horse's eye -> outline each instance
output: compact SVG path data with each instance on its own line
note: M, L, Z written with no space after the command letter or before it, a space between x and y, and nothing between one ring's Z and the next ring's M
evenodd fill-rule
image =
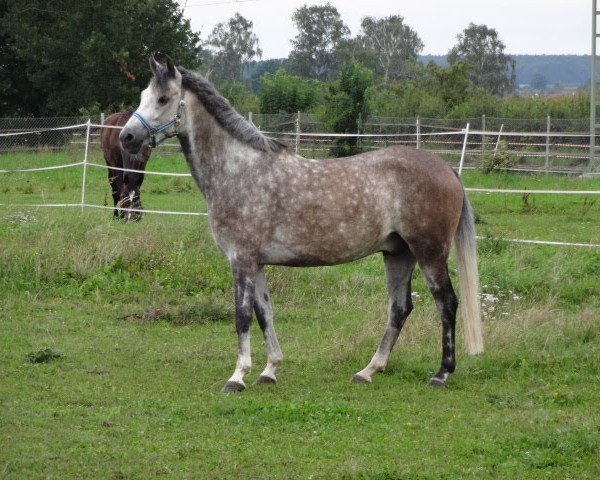
M168 101L169 100L167 96L162 96L158 99L158 103L161 105L165 105Z

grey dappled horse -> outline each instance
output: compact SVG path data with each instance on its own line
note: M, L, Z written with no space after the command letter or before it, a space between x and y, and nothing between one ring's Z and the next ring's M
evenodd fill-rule
M256 383L274 383L282 356L273 325L273 314L263 265L309 266L330 265L353 261L376 252L383 252L387 280L389 321L382 340L369 364L353 376L356 382L370 382L373 374L383 370L404 323L411 310L411 275L418 262L437 305L442 324L442 366L429 383L434 386L445 386L448 375L455 370L455 320L458 302L450 281L447 263L452 241L455 240L463 305L462 310L468 354L483 352L478 292L478 277L473 215L460 181L448 164L433 154L402 146L395 146L346 158L319 160L305 159L287 150L281 143L265 136L236 112L208 81L199 75L174 65L169 58L164 66L151 58L150 65L154 75L141 97L140 106L119 135L124 148L134 154L161 130L163 136L178 136L191 172L206 200L210 225L215 242L229 261L233 275L238 343L238 357L235 371L223 388L224 393L245 389L244 377L250 372L251 362L249 331L254 311L264 335L268 360Z

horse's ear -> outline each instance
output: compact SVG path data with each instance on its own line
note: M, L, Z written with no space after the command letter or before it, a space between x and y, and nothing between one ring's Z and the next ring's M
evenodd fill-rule
M168 71L169 76L173 78L175 78L175 66L173 61L169 56L165 55L166 63Z
M149 63L152 73L156 75L158 68L159 64L158 63L155 59L153 55L152 54L149 58Z

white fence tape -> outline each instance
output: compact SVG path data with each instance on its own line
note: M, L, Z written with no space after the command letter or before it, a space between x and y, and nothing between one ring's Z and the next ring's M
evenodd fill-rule
M63 208L73 207L124 211L166 215L207 216L206 212L192 212L137 209L97 205L86 203L83 196L81 203L48 204L0 204L0 206L30 208ZM90 166L127 172L176 177L191 177L190 173L179 173L147 171L115 167L87 162L87 147L84 161L75 163L55 166L8 170L2 169L0 173L10 173L17 172L22 173L61 169L79 166L85 167ZM537 137L588 137L588 134L566 133L499 132L473 130L471 132L468 128L459 131L419 133L420 136L465 135L490 135ZM537 190L465 188L467 192L482 193L530 194L581 195L598 195L600 191L562 190ZM475 237L479 240L500 241L528 244L583 247L590 248L600 248L600 244L563 242L536 240L501 238ZM288 132L262 132L268 134L314 137L390 137L415 136L417 133L407 134L339 134ZM89 146L90 128L108 128L121 129L121 127L92 124L89 120L85 124L23 132L14 132L0 133L1 137L32 134L56 130L68 130L86 128L87 132L86 147Z
M82 124L70 126L49 128L39 129L35 130L12 132L4 132L0 133L0 137L18 136L25 135L35 134L39 134L52 131L57 131L78 129L87 127L87 122L86 124Z
M106 165L91 163L88 162L87 165L93 167L108 169L126 172L137 173L141 173L146 174L163 176L182 177L191 177L191 173L180 173L162 172L147 170L140 170L130 169L118 167L109 167Z
M496 193L519 194L545 194L568 195L599 195L600 191L567 190L529 190L525 189L521 190L517 189L498 189L476 188L465 188L465 190L469 192L482 193Z
M477 240L482 240L493 241L497 240L499 241L515 243L534 244L540 245L561 246L572 246L579 247L596 248L600 248L600 244L580 243L562 242L550 241L536 240L518 239L502 238L488 237L484 237L476 236Z
M0 206L10 207L37 208L44 208L49 207L47 208L68 207L81 207L81 203L66 203L60 204L56 203L52 204L53 203L33 204L6 204L2 203Z
M156 210L140 209L118 207L102 206L90 204L85 204L84 206L89 208L98 209L115 210L127 212L151 213L154 214L175 215L194 216L207 216L208 214L204 212L195 212L173 211ZM80 204L77 205L80 206Z
M114 211L114 210L126 212L134 212L158 214L193 216L207 216L208 214L204 212L167 211L159 210L136 209L132 208L114 207L84 203L83 207L95 209L101 209ZM82 203L65 203L63 204L0 204L0 206L26 208L40 208L73 207L82 208Z
M493 131L473 130L468 133L475 135L493 136L510 137L539 137L543 138L562 137L578 137L589 138L591 134L587 133L565 132L525 132L503 131L501 132L497 131Z
M84 162L77 162L75 163L67 164L54 166L44 167L38 167L23 169L14 169L8 170L4 169L0 169L0 173L20 173L33 172L53 170L62 169L73 167L80 166L84 164Z
M400 133L386 134L354 133L318 133L286 132L280 132L262 131L260 132L267 135L276 135L308 137L323 138L321 137L342 138L350 137L357 138L355 137L366 138L380 138L411 137L415 137L417 133ZM443 132L420 133L420 136L436 136L459 135L464 135L464 130L455 130L457 131Z

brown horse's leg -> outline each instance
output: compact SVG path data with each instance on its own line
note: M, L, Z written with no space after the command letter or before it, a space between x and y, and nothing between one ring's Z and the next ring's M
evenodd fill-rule
M251 366L251 355L249 331L252 319L254 305L255 285L257 270L257 265L250 262L242 262L236 261L231 264L233 274L235 303L236 307L236 330L238 337L238 357L235 371L221 390L225 393L238 392L245 389L244 377L250 372Z
M114 219L120 219L120 214L117 208L119 204L121 197L121 192L123 184L122 179L122 175L120 171L109 170L109 182L111 187L111 191L115 209L114 210L113 215Z
M388 295L388 324L382 340L370 362L364 369L354 375L353 381L370 383L373 374L384 370L392 349L396 342L406 319L412 310L411 289L411 279L416 261L414 255L406 248L400 253L384 253L384 260L386 271L386 279Z
M259 324L263 332L267 354L267 363L266 367L254 383L276 383L276 378L275 373L282 361L282 355L273 324L273 312L269 295L266 279L262 266L257 273L255 289L254 310Z
M440 369L436 375L430 379L429 386L446 386L446 380L449 374L455 370L455 322L458 302L448 274L448 269L447 260L445 260L435 263L428 263L424 265L420 265L431 292L435 300L436 306L441 318L442 328L442 359Z

